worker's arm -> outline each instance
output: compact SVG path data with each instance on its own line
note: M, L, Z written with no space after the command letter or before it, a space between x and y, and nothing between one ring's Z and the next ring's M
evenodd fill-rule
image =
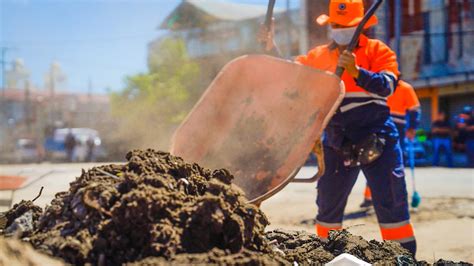
M400 91L405 93L404 94L404 102L406 110L407 116L407 123L408 121L407 128L410 129L416 129L418 126L420 121L421 113L421 109L419 100L414 88L408 83L403 81L399 81L399 87L404 90Z
M388 73L378 72L372 72L363 68L359 68L359 76L356 80L357 86L361 87L370 92L378 95L384 97L390 96L394 92L397 85L397 79L395 75Z
M282 57L280 50L276 44L274 38L274 18L272 18L272 22L269 30L266 25L262 24L261 25L259 31L257 35L257 40L263 47L264 52L269 55L271 55L277 57Z
M361 87L368 91L368 92L376 94L383 97L387 97L394 93L397 84L397 78L396 74L390 71L390 68L384 69L383 68L378 71L370 71L361 67L357 66L355 54L344 50L339 59L338 66L342 67L346 70L348 74L352 76L356 81L357 86ZM393 62L393 66L397 67L396 58L395 56L395 62Z
M420 121L421 113L421 109L418 107L417 107L407 110L407 128L410 129L417 129L419 125Z
M415 138L416 134L416 129L418 128L420 120L421 114L421 109L417 107L407 110L406 117L407 115L407 127L406 134L405 134L408 139L412 140Z

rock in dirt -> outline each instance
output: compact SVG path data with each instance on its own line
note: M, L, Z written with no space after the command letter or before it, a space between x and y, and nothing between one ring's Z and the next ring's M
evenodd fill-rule
M33 266L40 266L44 265L53 266L60 266L65 264L58 259L51 258L36 251L28 244L14 239L7 239L0 237L0 266L22 266L26 265Z
M219 258L224 251L226 255L238 254L243 258L246 253L270 253L264 239L264 229L268 222L264 214L255 206L248 203L241 190L231 184L233 176L224 169L211 171L196 164L185 163L182 159L163 152L147 150L129 152L126 157L129 162L123 165L111 165L98 167L85 172L70 184L70 191L58 193L39 221L38 231L31 237L31 243L37 248L49 254L63 258L67 262L78 265L89 263L103 265L114 265L142 260L148 257L160 257L169 261L178 260L187 257L194 259L192 254L208 253L208 257L195 260L212 261Z

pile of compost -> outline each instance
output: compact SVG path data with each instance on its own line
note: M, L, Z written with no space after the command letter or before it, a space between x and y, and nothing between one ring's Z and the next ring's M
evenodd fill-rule
M367 241L346 231L331 231L328 240L324 241L314 235L303 232L277 230L264 233L269 221L258 207L248 203L242 191L232 183L233 177L226 169L209 170L164 152L149 150L143 151L135 150L126 155L128 163L120 165L109 165L92 168L72 182L68 191L58 193L44 212L30 201L23 201L3 216L7 228L24 222L26 216L33 225L33 229L19 234L10 234L30 243L36 250L75 265L120 265L220 264L231 265L295 265L310 265L326 263L343 253L348 253L370 263L381 264L411 264L416 262L409 252L394 242Z

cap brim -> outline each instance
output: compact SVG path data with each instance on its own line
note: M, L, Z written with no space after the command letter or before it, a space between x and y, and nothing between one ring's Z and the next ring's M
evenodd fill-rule
M333 22L343 26L351 27L356 26L361 22L363 18L361 17L356 18L351 21L344 21L331 19L328 15L324 14L321 14L316 20L317 23L322 26L326 25L329 23ZM366 29L378 24L378 19L374 14L367 22L364 27L364 29Z

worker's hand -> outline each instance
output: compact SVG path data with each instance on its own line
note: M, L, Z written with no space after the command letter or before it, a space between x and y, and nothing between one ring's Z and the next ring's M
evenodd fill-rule
M413 141L416 135L416 130L412 128L408 129L407 128L406 134L406 138L407 138L412 141Z
M272 18L272 22L269 30L265 24L261 24L259 31L257 35L257 41L263 45L266 52L270 51L276 46L274 40L274 27L275 25L274 18Z
M346 50L339 56L338 66L343 67L347 72L352 77L357 79L359 76L359 68L356 63L356 58L355 54Z

